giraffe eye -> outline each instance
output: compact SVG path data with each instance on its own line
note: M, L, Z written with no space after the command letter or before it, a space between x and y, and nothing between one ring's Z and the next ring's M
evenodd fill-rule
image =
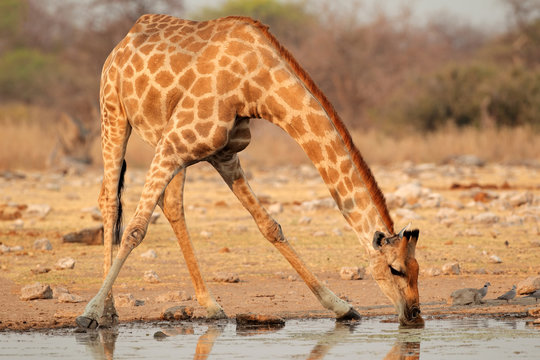
M402 277L406 277L406 275L405 273L398 270L389 265L390 270L392 274L392 275Z

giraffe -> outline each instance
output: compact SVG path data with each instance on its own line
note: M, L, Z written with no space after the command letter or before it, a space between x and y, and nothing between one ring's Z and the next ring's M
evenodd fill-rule
M225 318L225 313L207 288L202 276L184 220L183 190L187 166L206 160L211 164L254 219L261 233L290 263L324 307L334 312L338 319L357 319L361 316L352 306L338 297L316 278L287 241L279 224L269 215L249 186L237 156L250 142L249 120L253 118L265 119L287 132L302 148L316 167L343 215L368 253L372 276L396 309L401 324L422 326L417 282L419 266L414 256L419 230L395 232L383 195L366 163L353 143L350 135L331 104L309 76L263 24L250 18L235 16L200 22L180 19L165 15L143 15L106 59L102 72L100 94L102 145L104 176L98 200L104 223L104 281L99 291L76 320L79 327L88 328L114 323L117 317L112 296L113 283L129 254L144 238L150 217L156 206L160 206L175 232L192 280L199 304L206 308L208 318ZM133 129L156 149L135 212L123 231L119 248L113 261L112 244L120 238L121 205L120 196L126 167L124 158L128 139Z

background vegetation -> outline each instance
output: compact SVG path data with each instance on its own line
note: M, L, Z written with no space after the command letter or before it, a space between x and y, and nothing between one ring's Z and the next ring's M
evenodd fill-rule
M361 141L357 141L368 159L390 162L393 157L381 158L381 152L362 148L362 142L375 143L385 141L389 144L403 142L403 134L414 134L417 152L421 143L438 138L437 133L458 138L466 132L473 143L486 144L481 138L489 133L498 143L509 137L523 142L528 151L517 150L514 155L481 147L467 151L476 152L493 161L516 160L525 157L539 159L538 149L532 144L540 126L540 0L502 0L509 12L507 31L491 34L442 15L421 25L414 22L407 8L395 16L379 12L363 21L356 15L364 10L361 2L345 2L338 7L331 1L316 2L275 0L226 0L217 7L205 8L193 14L186 13L181 0L97 0L77 1L1 0L0 5L0 121L2 141L0 148L0 168L43 167L47 156L53 149L58 125L62 116L72 117L89 134L98 134L99 114L97 97L101 67L106 56L142 13L157 12L203 20L232 14L252 16L269 25L272 31L291 51L333 103L343 119ZM410 160L435 161L466 150L455 147L437 157L430 157L434 152L423 148L424 154ZM21 148L26 143L30 153L14 157L14 147ZM90 148L92 160L99 162L99 145ZM265 136L277 137L279 133L263 127Z

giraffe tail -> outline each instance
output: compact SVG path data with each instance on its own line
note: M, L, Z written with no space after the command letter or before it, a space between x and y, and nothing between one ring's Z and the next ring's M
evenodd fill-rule
M116 221L113 228L114 237L113 242L116 245L120 244L122 232L123 212L121 197L123 191L125 174L127 165L125 160L123 160L122 167L120 173L118 188L117 196L118 206Z

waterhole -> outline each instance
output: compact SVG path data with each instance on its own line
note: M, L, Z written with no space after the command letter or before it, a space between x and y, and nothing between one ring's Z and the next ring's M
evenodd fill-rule
M72 329L26 332L0 332L0 358L19 359L45 358L66 359L266 359L488 359L540 359L540 329L529 325L522 319L499 320L486 318L446 319L427 319L424 329L404 329L384 318L370 318L352 324L338 323L330 319L304 320L288 320L283 328L275 329L238 328L234 322L210 323L200 322L124 324L112 329L104 329L78 333Z

